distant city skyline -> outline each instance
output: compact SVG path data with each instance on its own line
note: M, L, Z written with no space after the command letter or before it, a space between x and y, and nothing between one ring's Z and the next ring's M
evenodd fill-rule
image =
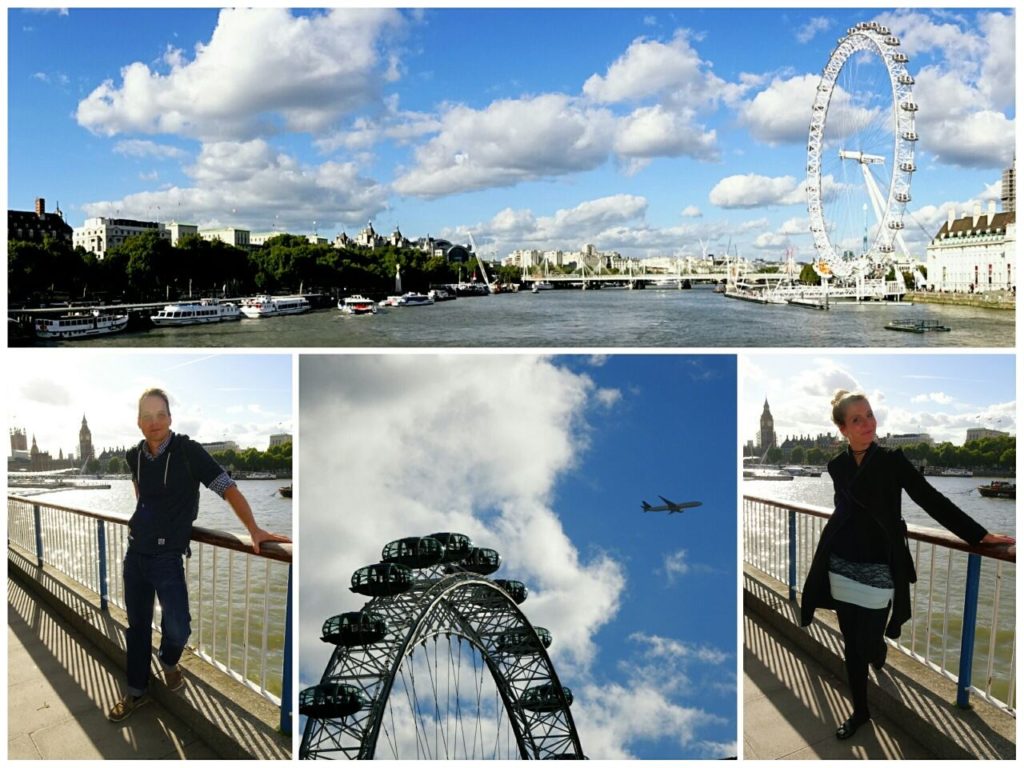
M155 386L164 388L171 397L173 430L201 442L234 441L242 448L267 449L271 434L293 433L291 377L292 361L289 355L188 354L130 355L70 349L55 354L37 350L27 356L8 349L8 360L25 375L8 380L6 404L8 429L24 429L29 449L35 436L39 448L54 457L78 453L78 430L85 415L97 454L107 448L130 447L142 439L135 422L138 398L145 389Z
M866 393L878 420L877 435L927 433L938 443L964 444L967 429L981 427L1016 434L1015 356L994 354L898 354L744 354L740 368L740 440L744 446L751 440L757 446L757 433L765 399L769 405L778 442L794 437L830 434L839 438L839 431L830 421L832 392L840 388Z
M372 219L376 230L468 242L471 231L482 256L500 258L517 249L578 250L586 243L627 256L700 255L705 251L781 261L788 249L805 261L812 253L803 187L810 106L822 68L838 38L859 21L880 21L901 38L919 105L917 166L905 237L917 257L948 216L998 199L1001 172L1013 162L1015 139L1015 14L1007 9L536 9L75 9L9 9L8 208L29 211L38 196L63 209L72 227L95 215L309 234L355 234Z

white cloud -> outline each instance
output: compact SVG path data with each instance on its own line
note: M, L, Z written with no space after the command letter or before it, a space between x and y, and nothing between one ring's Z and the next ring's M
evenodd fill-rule
M663 570L668 577L670 582L674 582L676 577L685 575L689 572L691 567L687 560L687 550L684 549L665 555L663 565Z
M683 749L700 751L701 756L720 756L724 747L706 744L699 736L701 729L712 724L720 724L722 719L699 708L698 701L713 695L736 697L735 678L728 666L732 657L713 648L690 645L671 638L636 633L629 638L638 648L637 654L624 664L630 681L628 685L591 683L581 688L581 694L574 705L574 718L589 755L607 760L632 758L630 747L669 736ZM712 679L728 683L715 689L710 684ZM688 706L679 702L691 699L695 704Z
M813 103L820 75L804 75L783 80L773 79L769 86L740 106L738 115L741 123L747 127L754 138L770 145L807 141L810 107ZM796 109L793 105L806 105L806 109Z
M571 467L586 448L585 404L599 394L589 376L574 374L536 356L405 356L304 358L301 372L303 481L301 656L303 680L319 675L326 661L324 646L318 639L320 622L339 611L359 609L363 598L338 589L359 566L375 562L384 543L401 537L445 530L465 532L477 545L498 548L506 564L497 576L522 579L532 592L523 608L533 623L549 628L557 639L552 651L564 675L588 669L596 652L594 633L615 616L625 586L623 567L606 553L580 553L568 538L549 502L555 479Z
M750 174L729 176L718 182L709 194L709 199L712 204L725 208L750 208L773 205L787 205L801 203L805 201L802 179L798 180L790 176L778 177L768 177L752 173Z
M979 13L978 23L969 23L957 16L947 15L940 17L919 12L895 12L878 17L900 37L902 49L910 56L912 68L914 56L928 54L940 57L938 63L922 67L915 73L914 98L922 107L917 119L921 149L933 153L940 163L975 168L1003 168L1012 161L1015 138L1015 120L1012 116L1015 90L1015 41L1013 13Z
M936 403L946 405L951 403L955 400L949 395L942 392L932 392L914 396L911 400L911 402L918 403Z
M116 143L113 149L115 153L130 157L152 157L164 159L181 159L187 157L188 153L179 148L146 140L123 140Z
M215 142L203 145L193 164L185 169L194 185L133 194L120 200L95 202L82 206L87 216L127 216L189 219L200 226L215 225L247 226L256 229L268 229L273 221L306 231L317 218L324 226L335 223L324 221L322 211L329 210L341 225L360 225L386 207L387 188L362 176L354 163L326 162L318 166L303 165L293 156L276 150L263 139L244 142Z
M688 218L699 218L703 215L699 207L693 205L689 205L684 208L681 212L681 216Z
M598 103L638 102L657 95L675 104L689 103L694 108L713 103L717 99L724 83L709 72L710 68L699 56L690 43L690 35L684 30L679 30L669 43L639 38L633 41L625 53L609 66L604 76L594 74L583 85L583 94Z
M450 106L440 118L441 128L439 134L415 149L415 166L397 176L394 189L401 194L430 198L473 190L513 185L528 180L548 178L595 168L608 158L615 129L615 120L607 110L584 107L563 94L550 93L528 98L499 100L480 110L461 105Z
M803 43L808 43L817 36L819 32L826 32L834 26L834 20L826 17L814 17L797 30L796 35L798 42Z
M278 124L292 131L320 131L343 115L378 98L379 89L387 74L376 47L382 35L402 25L402 15L391 9L338 9L302 17L292 15L288 9L261 8L222 10L209 42L198 44L190 61L181 51L168 51L163 58L169 70L163 74L138 61L122 68L120 85L108 79L77 105L77 122L95 133L110 136L126 132L169 133L206 139L248 139Z
M684 155L707 161L717 160L719 155L716 140L716 131L705 129L694 121L692 110L671 110L659 105L641 108L621 120L614 146L615 151L623 157L634 158L671 157Z
M584 201L573 208L560 209L550 216L538 216L531 211L504 209L489 221L473 227L474 235L479 239L486 238L499 244L514 243L516 247L532 247L559 248L577 250L585 243L601 243L601 248L606 250L615 247L606 235L618 227L629 225L633 227L641 227L648 203L644 197L624 194Z

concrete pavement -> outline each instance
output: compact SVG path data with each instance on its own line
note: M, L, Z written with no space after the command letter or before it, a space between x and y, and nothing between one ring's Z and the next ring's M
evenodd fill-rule
M938 758L889 718L875 712L873 721L859 729L852 739L841 741L834 736L835 729L853 712L846 684L795 645L785 643L762 619L749 613L744 616L743 759L819 760L824 759L933 759Z
M8 759L129 759L134 758L215 759L219 756L185 724L153 700L120 724L109 723L105 714L120 696L123 674L111 660L40 601L34 599L20 585L8 577Z
M749 759L851 758L908 759L917 758L1014 760L1016 756L1016 717L974 695L968 709L956 707L956 683L892 647L883 671L869 670L868 698L875 719L845 743L835 739L834 730L853 709L847 697L841 636L833 613L821 610L808 628L799 628L799 607L788 599L786 586L745 565L744 572L744 756Z

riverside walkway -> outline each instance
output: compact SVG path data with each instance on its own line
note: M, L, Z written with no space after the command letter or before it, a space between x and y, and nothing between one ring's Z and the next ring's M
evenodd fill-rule
M119 570L106 564L120 562L126 547L125 516L76 509L9 495L8 506L8 757L30 759L166 758L287 760L293 755L291 702L290 627L291 544L267 543L256 555L248 538L194 526L187 574L194 631L179 664L186 684L182 690L171 693L162 682L155 657L151 662L150 702L119 724L110 723L105 716L124 690L126 616Z
M89 640L69 625L17 581L8 576L8 759L215 759L220 756L181 719L153 700L122 723L109 723L105 714L119 697L124 673Z
M956 700L956 684L891 648L883 671L869 673L869 699L874 719L846 742L835 739L834 730L852 712L842 659L842 641L834 621L818 619L806 630L798 626L798 607L787 599L784 585L745 567L743 597L743 758L748 759L1015 759L1015 717L983 701L973 701L971 709L963 710L950 703Z

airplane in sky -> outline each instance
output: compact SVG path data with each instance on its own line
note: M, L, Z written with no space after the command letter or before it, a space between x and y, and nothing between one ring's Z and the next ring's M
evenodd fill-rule
M642 503L642 508L643 512L658 512L667 511L669 514L680 513L686 509L701 506L703 502L697 501L690 501L678 503L670 501L664 497L659 495L660 499L665 502L665 505L653 506L649 504L645 499Z

